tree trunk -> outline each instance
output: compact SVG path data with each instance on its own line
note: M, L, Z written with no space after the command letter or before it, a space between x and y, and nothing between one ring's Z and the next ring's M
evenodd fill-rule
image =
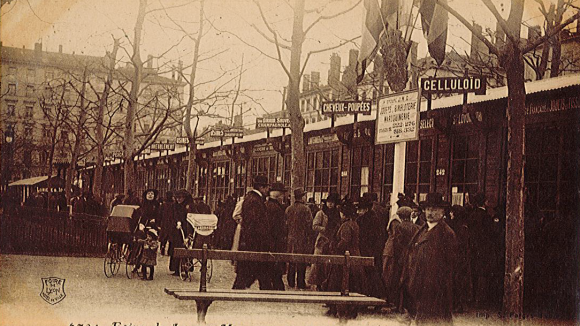
M524 247L524 180L525 126L525 104L526 98L524 80L524 66L523 55L519 43L510 42L503 48L505 57L504 66L506 70L508 89L508 106L506 111L508 126L508 135L507 144L508 154L507 177L506 222L505 240L506 244L504 290L503 306L505 314L517 314L521 316L523 309ZM518 41L520 32L523 10L523 0L512 0L511 8L508 23L511 35Z
M108 73L103 92L101 95L97 114L96 129L97 158L94 172L93 191L94 195L104 200L104 195L102 186L104 158L104 151L105 141L103 132L104 112L107 105L108 97L112 83L113 73L115 67L116 57L119 45L119 40L114 38L114 44L112 53L108 55L109 62Z
M129 98L125 123L124 146L124 194L128 195L129 190L133 190L134 182L134 166L133 162L134 152L134 134L135 114L138 108L138 98L142 76L143 64L140 55L140 48L143 25L146 13L147 0L140 0L138 15L134 30L133 49L133 54L131 60L134 69Z
M87 78L87 70L86 66L83 72L81 91L80 95L79 118L78 123L76 127L75 137L75 141L72 154L71 162L66 176L65 183L65 191L67 202L72 198L71 194L72 184L77 165L77 161L79 157L82 143L83 139L86 116L85 99L86 86Z
M306 172L304 140L303 132L305 123L300 111L300 103L299 99L300 95L299 89L300 79L301 55L304 38L303 25L305 0L295 0L293 28L290 64L290 72L288 88L288 96L286 102L290 118L290 123L292 132L291 137L292 162L291 189L304 188L305 174ZM292 202L295 194L291 192Z
M551 38L552 56L550 71L550 78L556 77L560 75L561 51L561 36L560 38L561 33L557 33ZM564 9L564 0L558 0L558 4L556 10L556 16L554 20L554 26L559 26L562 22L562 17Z
M199 60L199 51L201 39L203 35L204 9L204 0L200 1L199 23L198 36L195 40L194 53L189 84L189 95L186 107L186 115L184 121L184 129L189 140L188 146L190 147L187 173L186 178L186 190L193 194L193 182L195 175L195 158L197 146L196 143L196 136L197 126L199 122L198 118L195 129L192 132L191 123L195 91L195 81L197 69L197 65ZM197 195L197 189L195 189L195 195Z

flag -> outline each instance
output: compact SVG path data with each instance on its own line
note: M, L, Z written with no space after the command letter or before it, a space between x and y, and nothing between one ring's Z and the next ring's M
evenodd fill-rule
M448 12L436 3L440 1L446 4L448 0L423 0L419 8L419 12L421 15L421 20L423 32L427 40L428 48L431 57L435 59L439 66L444 61L447 36L448 22Z
M363 79L366 68L373 59L379 47L379 41L384 33L388 22L387 16L391 22L395 21L396 17L399 0L365 0L364 3L364 18L362 30L362 37L361 46L358 57L356 70L357 76L357 83L360 83ZM382 6L378 3L382 1Z

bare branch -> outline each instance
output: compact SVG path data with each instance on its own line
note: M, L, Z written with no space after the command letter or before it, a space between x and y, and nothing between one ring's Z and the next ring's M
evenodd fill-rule
M351 11L355 8L360 4L362 0L358 0L354 5L342 11L332 15L323 15L319 16L316 20L305 29L304 34L305 35L318 23L323 20L327 20L332 19L347 13Z

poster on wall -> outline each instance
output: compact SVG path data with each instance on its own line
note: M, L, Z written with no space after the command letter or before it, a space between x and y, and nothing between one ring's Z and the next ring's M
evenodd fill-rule
M383 144L417 140L419 135L419 122L420 98L418 90L413 90L391 94L378 99L378 108L376 122L376 140L375 144Z

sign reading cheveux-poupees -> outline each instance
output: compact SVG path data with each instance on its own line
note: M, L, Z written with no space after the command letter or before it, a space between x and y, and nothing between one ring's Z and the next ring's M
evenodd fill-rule
M371 101L334 101L332 102L322 102L321 113L326 115L341 114L359 114L370 115L371 113Z

